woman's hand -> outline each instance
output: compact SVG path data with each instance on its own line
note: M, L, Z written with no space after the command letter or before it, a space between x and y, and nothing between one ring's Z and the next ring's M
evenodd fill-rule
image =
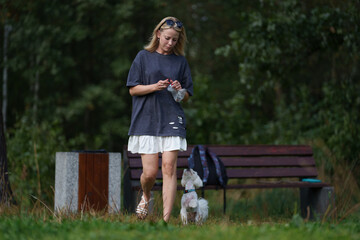
M155 87L156 91L160 91L166 89L170 84L169 80L167 79L165 80L159 80L155 85Z
M180 82L178 80L172 81L174 80L170 80L170 83L173 88L178 91L178 90L182 89Z
M179 81L178 80L172 81L174 80L170 80L170 81L172 88L173 88L178 91L182 89L182 87ZM187 102L190 96L188 92L186 91L183 100L182 98L182 102Z

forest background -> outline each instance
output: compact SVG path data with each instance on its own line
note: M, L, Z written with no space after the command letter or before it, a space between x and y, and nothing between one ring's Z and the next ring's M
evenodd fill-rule
M0 64L2 72L2 111L6 135L9 177L15 199L25 206L32 205L31 195L36 196L49 205L53 205L55 170L55 153L63 151L105 149L110 152L121 152L127 142L131 111L131 99L126 86L127 73L136 54L147 42L155 25L166 16L175 16L181 20L186 28L188 39L186 57L191 67L194 85L194 96L183 106L186 112L188 144L307 144L312 146L319 169L321 179L334 184L341 214L360 201L360 180L360 68L359 60L360 46L360 2L353 0L286 0L230 1L210 0L205 1L119 0L47 0L9 1L1 0L0 33L1 52Z

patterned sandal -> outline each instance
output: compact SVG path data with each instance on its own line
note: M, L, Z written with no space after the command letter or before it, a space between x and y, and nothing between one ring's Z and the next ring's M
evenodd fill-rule
M147 202L144 197L143 195L141 198L141 200L136 209L136 214L139 219L143 220L147 217L148 213L149 201L150 203L151 199Z

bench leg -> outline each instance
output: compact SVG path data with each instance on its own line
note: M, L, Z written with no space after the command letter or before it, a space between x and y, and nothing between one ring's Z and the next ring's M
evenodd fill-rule
M130 177L130 171L128 167L127 166L127 161L125 158L124 166L125 172L124 170L123 185L123 199L124 209L126 213L134 213L135 211L136 204L138 192L133 190L133 187L137 185L139 185L139 183L135 181L132 181Z
M129 187L124 187L124 192L123 199L125 212L130 213L134 213L136 205L137 197L138 193L137 191L133 191L130 184L129 183Z
M321 219L333 209L335 205L335 200L334 187L324 187L322 188L301 188L300 191L301 216L304 218L310 217L308 218L312 220L317 219Z
M223 188L223 214L226 214L226 188Z

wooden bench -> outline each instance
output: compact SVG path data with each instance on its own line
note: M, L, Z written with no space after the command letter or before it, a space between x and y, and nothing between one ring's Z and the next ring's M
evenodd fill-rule
M300 195L301 213L304 218L310 213L310 218L317 216L322 217L328 209L329 206L334 207L334 189L330 184L321 182L319 183L303 182L302 179L307 178L316 178L318 175L313 156L313 152L310 146L300 145L208 145L209 149L220 157L226 168L229 181L226 189L284 188L300 188ZM139 180L142 172L141 155L131 153L126 150L128 146L124 146L124 207L128 212L133 212L137 201L137 197L141 189ZM187 152L179 152L177 171L177 177L180 181L184 167L188 169L188 158L192 152L193 146L188 146ZM154 191L161 190L162 175L160 168L157 177L157 182L153 188ZM208 185L203 189L219 189L219 186L214 186ZM224 213L226 208L226 191L224 191ZM250 184L244 182L248 179L253 179ZM179 183L178 190L184 189ZM161 155L160 153L159 166L161 166Z

